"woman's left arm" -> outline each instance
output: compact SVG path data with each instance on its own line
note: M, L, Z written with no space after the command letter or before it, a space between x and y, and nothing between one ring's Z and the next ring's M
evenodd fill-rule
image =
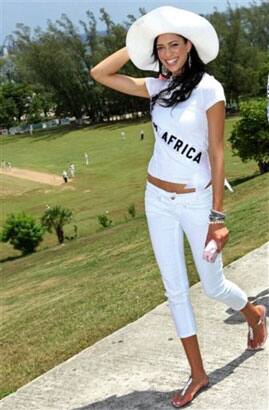
M224 101L219 101L207 110L208 130L208 147L212 176L212 184L213 196L212 209L223 212L224 186L224 135L225 113ZM224 223L219 224L209 224L208 232L205 245L212 239L216 241L218 249L220 253L228 239L229 232Z

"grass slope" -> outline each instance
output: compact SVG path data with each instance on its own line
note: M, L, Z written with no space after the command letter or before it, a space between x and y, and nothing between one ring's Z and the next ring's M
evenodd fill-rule
M7 137L2 139L5 160L10 160L17 166L60 173L67 163L74 162L77 166L77 176L70 185L59 188L54 188L12 178L1 178L5 195L5 207L2 217L2 223L8 213L22 210L40 217L46 204L63 204L73 209L80 234L79 240L58 247L54 235L48 235L37 253L23 258L16 258L16 254L8 244L2 245L3 259L1 270L1 335L0 352L2 360L1 381L1 398L47 370L119 328L141 316L164 300L163 288L149 241L143 206L143 194L146 166L153 144L151 128L149 124L129 124L84 129L76 131L38 135L34 137ZM268 240L267 210L268 206L268 175L257 176L257 168L255 163L242 164L239 158L232 156L227 143L226 150L226 175L235 188L233 195L226 191L225 205L228 215L227 222L231 236L224 253L224 263L227 264ZM115 225L106 231L98 227L96 215L107 210ZM198 280L192 260L189 247L186 242L187 262L191 284ZM134 202L139 214L135 219L127 218L127 207ZM82 163L84 152L88 152L91 161L88 167ZM139 141L139 132L143 127L147 138L143 141ZM235 119L227 120L226 129L227 136ZM123 129L126 133L126 140L121 142L120 133Z

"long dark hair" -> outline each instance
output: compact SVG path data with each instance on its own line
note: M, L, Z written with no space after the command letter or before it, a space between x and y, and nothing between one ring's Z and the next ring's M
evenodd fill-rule
M193 44L190 52L191 66L189 63L189 57L184 65L180 74L173 77L169 83L168 87L159 92L157 95L153 96L151 100L151 107L151 112L156 102L160 105L166 107L176 106L175 105L186 100L190 97L193 90L201 80L205 71L205 65L199 56ZM163 67L161 62L158 57L157 44L157 38L154 40L153 53L154 60L159 62L159 76L161 75L166 78L171 78L171 73L164 75L163 71ZM186 38L182 36L179 37L182 37L185 43L188 42Z

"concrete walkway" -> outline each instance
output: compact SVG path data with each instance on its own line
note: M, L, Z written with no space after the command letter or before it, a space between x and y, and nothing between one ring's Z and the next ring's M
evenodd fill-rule
M169 402L172 393L184 384L188 380L189 371L181 345L176 338L167 303L163 303L140 319L109 336L41 376L0 402L0 410L160 410L171 409ZM230 410L268 410L268 352L266 348L256 352L245 351L247 336L247 327L240 314L225 306L205 297L199 283L191 288L191 296L196 314L201 348L206 369L209 375L211 387L196 398L191 405L191 409ZM225 268L226 277L240 285L248 292L250 302L268 304L268 264L269 242Z

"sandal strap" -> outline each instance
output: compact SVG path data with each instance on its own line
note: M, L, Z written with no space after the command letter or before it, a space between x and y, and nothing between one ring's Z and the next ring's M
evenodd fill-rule
M255 327L251 327L249 326L250 328L255 329L260 325L264 325L265 317L266 313L266 309L262 314L260 318L259 317L259 321L253 326Z
M264 321L264 317L262 316L259 321L256 325L255 327L261 325L262 324L263 326Z
M181 393L181 396L184 396L185 393L192 382L192 377L190 377L188 381L184 387Z
M254 327L249 326L249 340L253 341L254 339L254 331L257 327L261 325L263 326L265 325L266 317L266 310L264 307L264 311L261 316L259 320L255 325Z
M254 328L250 326L249 327L249 338L250 340L254 340L254 331L259 325L263 325L264 324L264 320L262 317L257 324L256 324Z
M249 338L250 340L254 340L254 335L253 328L249 326Z

